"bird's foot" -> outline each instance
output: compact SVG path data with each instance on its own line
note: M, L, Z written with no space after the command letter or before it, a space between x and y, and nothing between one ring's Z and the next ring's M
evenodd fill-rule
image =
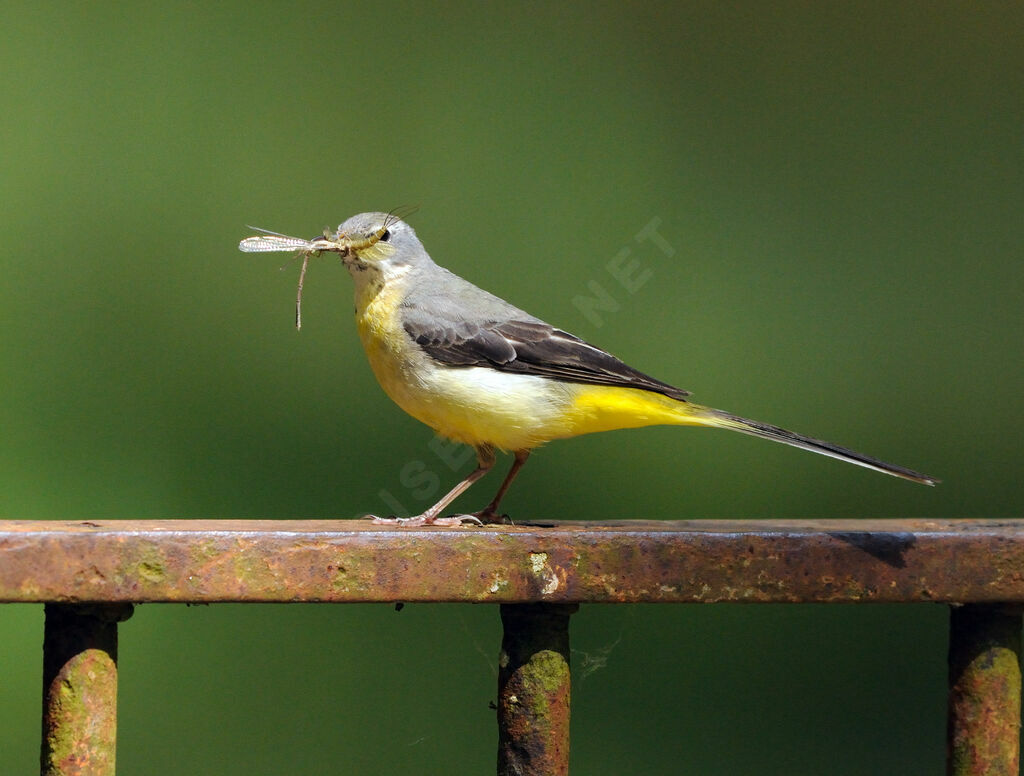
M404 527L437 526L447 527L460 526L464 524L483 525L482 521L475 515L458 515L446 517L431 517L427 515L421 515L405 518L394 517L384 518L373 515L365 516L375 525L390 525Z
M472 517L476 519L479 524L513 524L511 518L506 514L500 514L490 508L487 508L463 517Z
M435 518L430 524L435 525L450 526L471 525L482 526L483 522L476 516L471 514L464 514Z

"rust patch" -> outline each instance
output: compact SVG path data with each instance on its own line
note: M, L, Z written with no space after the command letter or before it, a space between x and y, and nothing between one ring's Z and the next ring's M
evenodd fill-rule
M113 776L115 771L117 676L117 622L130 616L131 605L77 606L49 604L45 613L43 705L43 731L41 760L43 776Z
M845 520L841 521L684 521L556 522L540 525L400 529L357 521L169 521L52 522L0 521L0 602L189 602L254 601L576 603L705 602L899 602L1024 603L1024 521Z
M1020 662L1022 618L1019 611L1010 611L1003 607L974 605L953 608L951 612L949 675L950 680L947 763L949 776L1017 776L1019 763L1019 734L1021 719L1021 669Z
M570 605L523 604L501 606L504 633L499 661L498 725L499 731L498 776L563 776L568 775L570 702L569 617L578 607Z

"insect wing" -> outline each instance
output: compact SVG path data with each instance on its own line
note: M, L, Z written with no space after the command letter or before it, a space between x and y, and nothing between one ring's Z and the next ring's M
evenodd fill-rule
M279 235L263 235L245 238L239 244L239 249L244 252L271 252L304 251L312 249L311 242L304 239Z

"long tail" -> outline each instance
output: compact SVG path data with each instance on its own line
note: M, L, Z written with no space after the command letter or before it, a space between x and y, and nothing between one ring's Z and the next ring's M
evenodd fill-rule
M768 424L740 417L723 411L688 403L688 408L691 422L711 427L734 430L754 436L779 442L828 456L904 479L928 485L936 485L940 480L910 469L885 462L877 459L825 441L808 437Z

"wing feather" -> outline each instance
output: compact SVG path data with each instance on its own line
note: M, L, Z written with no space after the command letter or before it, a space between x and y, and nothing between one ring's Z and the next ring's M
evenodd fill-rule
M424 315L408 315L404 321L405 332L431 357L449 366L482 366L513 373L536 375L562 381L635 388L655 392L681 401L690 393L641 373L605 351L590 344L575 336L535 319L513 319L481 323L431 320Z

